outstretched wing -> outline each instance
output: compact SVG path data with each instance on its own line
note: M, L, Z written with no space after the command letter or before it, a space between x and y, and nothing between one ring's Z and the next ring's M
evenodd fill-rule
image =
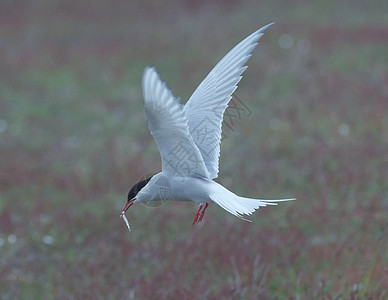
M209 178L209 174L199 150L189 133L187 120L183 108L178 99L174 97L171 91L167 87L165 83L161 81L156 71L153 67L147 67L143 74L142 86L145 105L144 110L147 124L151 133L157 144L162 160L162 171L174 176L189 177L204 177Z
M184 111L187 117L190 134L198 147L201 153L207 168L210 173L210 178L216 178L218 175L218 169L220 150L221 130L224 113L233 93L236 90L238 82L242 79L242 74L248 66L243 66L250 57L253 50L257 45L260 38L265 30L274 23L270 23L250 35L233 48L211 71L194 92L184 107Z

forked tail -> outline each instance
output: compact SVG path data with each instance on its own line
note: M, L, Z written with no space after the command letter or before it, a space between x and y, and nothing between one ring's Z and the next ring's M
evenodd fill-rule
M245 219L242 215L251 215L253 212L261 207L264 207L268 205L276 205L281 202L296 200L295 198L281 199L269 200L248 198L237 196L237 195L218 184L217 185L217 193L216 191L210 195L211 200L230 213L246 221L251 222L251 220Z

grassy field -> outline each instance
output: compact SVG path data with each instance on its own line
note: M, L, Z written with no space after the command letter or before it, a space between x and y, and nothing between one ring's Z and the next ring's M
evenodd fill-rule
M388 299L388 6L386 1L246 1L128 1L122 4L104 0L90 1L2 1L0 5L0 299L382 299ZM298 201L260 210L252 216L253 223L245 223L212 204L207 211L204 222L191 226L197 206L189 203L169 203L155 208L139 205L131 208L127 214L133 230L128 232L119 215L130 187L146 175L160 170L159 152L144 122L141 77L144 67L152 63L184 103L201 80L224 54L251 32L272 21L278 22L267 31L250 60L237 94L249 111L234 119L232 126L225 127L218 182L240 195L261 198L297 197Z

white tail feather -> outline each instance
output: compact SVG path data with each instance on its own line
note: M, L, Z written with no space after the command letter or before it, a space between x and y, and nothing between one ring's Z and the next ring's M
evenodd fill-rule
M217 183L217 191L216 191L210 195L211 200L230 213L246 221L251 222L250 220L244 218L243 215L251 215L253 212L261 207L264 207L268 205L277 205L277 202L280 202L296 200L295 198L283 199L279 199L269 200L240 197Z

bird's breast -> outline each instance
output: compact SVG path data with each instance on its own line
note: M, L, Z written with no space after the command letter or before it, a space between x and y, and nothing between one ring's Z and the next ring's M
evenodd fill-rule
M209 199L209 187L212 181L207 179L190 177L174 177L170 178L170 182L173 200L178 201L193 201L199 203L207 202Z

